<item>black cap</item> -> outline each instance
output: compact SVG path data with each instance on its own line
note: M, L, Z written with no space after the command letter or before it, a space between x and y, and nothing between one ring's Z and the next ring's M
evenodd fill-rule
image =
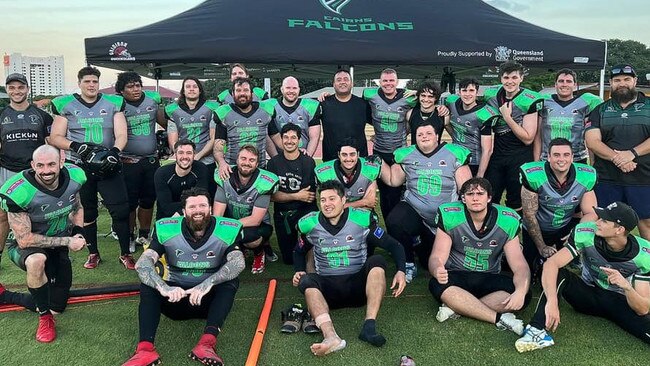
M628 231L632 231L637 226L639 219L635 211L628 205L622 202L617 201L604 208L598 207L594 207L596 215L601 219L617 223L622 226Z
M20 82L25 85L28 85L28 82L25 76L19 73L13 73L9 75L8 75L6 79L5 85L10 83L11 82L16 81Z
M616 76L625 75L630 75L628 76L636 77L637 75L632 65L628 64L620 64L613 66L610 70L610 79Z

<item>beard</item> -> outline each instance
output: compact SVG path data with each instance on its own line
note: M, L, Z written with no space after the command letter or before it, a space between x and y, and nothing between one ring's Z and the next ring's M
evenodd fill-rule
M235 105L241 109L245 109L249 107L250 106L252 102L252 98L246 98L246 100L241 99L243 98L239 98L235 100Z
M637 92L635 88L620 87L611 92L611 98L615 101L620 104L627 103L633 100L637 96Z
M198 221L191 217L186 216L186 219L188 223L189 228L194 232L202 231L206 229L209 224L211 218L209 214L205 214L202 219L198 220Z

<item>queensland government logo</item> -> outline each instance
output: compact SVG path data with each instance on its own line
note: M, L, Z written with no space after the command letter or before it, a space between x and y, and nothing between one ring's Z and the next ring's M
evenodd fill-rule
M127 47L129 43L120 41L114 43L110 48L108 53L111 57L111 61L135 61L135 57L130 54Z
M341 15L341 11L343 7L348 4L351 0L319 0L322 5L327 9L339 15Z
M505 62L509 60L512 52L512 50L507 47L503 46L496 46L498 47L494 48L495 54L495 60L498 62Z

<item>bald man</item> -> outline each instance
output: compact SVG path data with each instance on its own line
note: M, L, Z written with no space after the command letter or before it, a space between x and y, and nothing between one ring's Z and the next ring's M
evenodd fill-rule
M281 131L282 127L289 123L297 124L301 129L301 135L299 149L312 158L316 151L320 142L321 132L321 107L319 102L315 100L299 98L300 92L300 88L298 80L292 76L288 76L283 80L281 88L282 97L272 100L276 113L275 122L277 126L277 131ZM271 135L271 137L278 150L282 150L282 141L279 133Z

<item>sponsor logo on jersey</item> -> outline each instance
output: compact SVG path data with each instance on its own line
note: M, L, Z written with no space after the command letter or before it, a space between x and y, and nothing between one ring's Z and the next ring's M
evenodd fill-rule
M148 106L147 108L146 106L146 111L151 112L157 110L152 106Z
M504 210L502 210L501 213L502 215L509 216L514 218L519 219L518 215L517 214L510 211Z
M365 193L365 189L362 187L360 187L357 192L357 193L361 195Z
M571 198L571 202L576 202L580 199L576 196L572 196Z
M216 256L214 252L212 251L208 251L206 254L206 258L211 259L211 258L215 258Z
M347 235L346 238L346 242L352 242L354 241L354 237L351 235Z
M583 228L578 228L577 227L576 232L591 232L591 233L595 232L595 230L589 227L581 227Z
M622 112L624 113L621 113L620 117L624 119L627 119L628 117L628 113L626 112Z
M99 114L103 116L108 114L108 112L104 109L100 109Z
M10 119L12 118L6 117L5 117L2 122L3 126L5 124L10 124L14 122Z
M440 160L438 165L442 167L448 166L447 165L447 164L445 160Z
M542 171L543 169L542 167L538 166L530 168L529 168L524 171L528 174L538 171Z
M172 224L176 224L178 221L175 219L165 219L167 220L162 220L158 222L161 225Z
M237 222L229 221L220 221L220 225L223 226L239 227L241 225Z
M273 178L267 175L263 174L260 177L264 180L270 183L275 184L276 182Z
M250 196L251 197L247 197L246 200L247 203L253 203L254 199L254 197Z
M133 61L137 59L131 55L127 48L128 44L127 42L119 41L114 43L113 43L109 49L108 53L110 57L111 61Z
M594 172L594 169L589 167L578 167L578 171L587 172Z
M442 209L446 212L460 212L461 210L461 208L459 207L446 207Z
M17 117L19 119L24 119L24 114L18 114Z
M257 126L258 125L262 125L263 123L262 119L258 118L256 121Z
M25 178L21 178L19 179L11 185L9 187L7 190L6 194L9 195L11 195L14 190L23 183L25 182Z
M498 246L497 241L495 240L491 240L489 243L489 247L494 247Z
M37 115L31 115L29 116L32 124L38 124L39 118Z
M207 119L205 115L201 115L199 118L200 121L206 121Z
M650 248L644 247L641 249L645 252L650 254Z
M373 233L373 234L376 238L381 239L385 232L381 227L377 227Z

